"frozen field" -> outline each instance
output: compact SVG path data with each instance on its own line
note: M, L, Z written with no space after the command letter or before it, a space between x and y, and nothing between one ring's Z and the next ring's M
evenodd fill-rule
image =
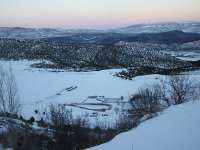
M124 101L127 101L128 97L136 91L138 87L145 83L149 83L156 82L156 77L159 78L159 75L153 75L138 77L134 78L132 81L128 80L124 80L112 75L118 70L109 70L86 72L57 72L50 70L30 68L30 65L36 62L30 61L8 61L10 62L1 61L0 64L7 68L11 65L13 69L18 87L22 103L24 104L22 113L25 117L29 117L34 114L34 109L39 109L47 107L50 103L66 104L73 103L80 103L87 99L89 95L90 96L103 96L109 98L119 98L122 96L124 97ZM66 90L71 88L69 87L77 87L72 90ZM92 102L93 100L91 99L87 102ZM83 113L82 110L79 112Z
M18 86L19 92L23 106L22 115L28 119L32 116L36 118L39 116L34 113L36 109L42 112L47 108L50 103L56 104L86 103L85 105L77 105L81 107L75 107L66 105L66 108L72 109L74 115L80 115L88 113L88 115L92 115L94 111L91 109L107 109L103 112L97 110L98 114L97 117L91 117L91 123L98 117L103 118L102 120L110 121L112 122L117 119L118 115L116 108L123 110L130 95L135 93L139 87L147 83L151 83L158 82L163 76L156 74L136 77L131 80L126 80L113 76L115 72L120 70L113 69L109 70L86 72L68 72L60 70L54 71L56 70L48 70L42 69L30 68L30 65L37 61L25 61L1 61L0 64L7 68L11 65L16 78L16 81ZM98 105L91 105L87 103L102 103L101 98L105 99L107 98L113 100L121 98L119 97L124 97L120 104L114 103L109 104L113 107ZM97 97L100 99L92 98L87 98L92 96L93 97ZM198 71L195 76L199 75ZM87 109L79 108L83 107Z
M170 54L170 55L182 60L187 61L199 61L200 59L200 52L198 51L194 52L188 51L177 51L179 52L175 51L170 51L165 53L169 54Z

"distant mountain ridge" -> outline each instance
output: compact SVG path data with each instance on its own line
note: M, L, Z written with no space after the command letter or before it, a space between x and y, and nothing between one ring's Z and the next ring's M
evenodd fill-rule
M175 31L171 31L159 33L142 33L134 35L123 34L117 33L88 33L75 34L70 36L62 37L53 37L42 39L40 39L46 41L50 42L69 43L84 43L103 44L113 44L117 43L121 41L130 42L152 43L164 44L183 43L196 41L200 40L200 34L198 33L188 33L177 30L173 30Z
M107 32L103 33L77 33L69 36L59 37L53 37L41 39L42 40L50 42L67 43L85 43L102 44L110 44L117 43L117 42L126 40L129 35L118 33L110 32Z
M63 42L76 43L74 42L85 43L112 43L120 41L130 37L133 36L144 33L146 34L161 33L172 31L176 31L177 30L188 33L200 33L200 22L190 22L178 23L174 22L176 23L166 23L144 24L139 24L123 28L106 30L100 30L78 29L73 29L43 28L39 29L14 27L15 28L7 27L0 27L0 38L24 39L46 39L50 41Z
M116 31L118 33L127 33L129 32L137 34L142 33L155 33L166 32L175 30L179 30L185 32L200 33L200 22L169 22L167 23L156 23L138 24L134 25L118 29L112 31Z
M160 33L142 33L137 35L131 36L124 40L127 42L135 42L152 43L171 44L176 43L183 43L196 41L200 40L200 34L196 33L188 33L181 31L177 30L173 30L173 31L164 32Z

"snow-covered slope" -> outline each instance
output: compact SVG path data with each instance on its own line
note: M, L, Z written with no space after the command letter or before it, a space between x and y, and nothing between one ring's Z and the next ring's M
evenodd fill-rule
M165 32L175 30L180 30L186 32L193 32L200 33L200 23L198 22L171 22L167 23L156 23L138 24L123 28L115 30L113 30L119 33L145 33L143 32L150 33L154 33Z
M106 45L84 44L65 44L51 43L33 40L0 39L0 58L11 60L11 59L18 60L26 59L31 60L37 59L38 60L47 60L52 62L53 64L46 66L48 68L58 68L73 69L79 71L86 71L95 70L123 68L148 66L146 67L158 67L164 69L170 69L182 67L191 66L191 64L180 60L158 51L151 47L139 47L136 45ZM34 67L46 67L43 63L35 64Z
M101 33L105 31L103 30L98 30L80 29L69 29L51 28L30 28L12 27L0 27L0 37L3 38L14 38L21 39L37 39L41 38L56 37L71 36L78 33L80 34L83 33Z
M147 121L143 123L136 128L128 132L120 134L111 141L105 144L89 149L87 150L199 150L200 148L200 115L199 117L200 111L200 101L196 101L194 102L190 102L176 106L171 107L163 112L164 113L157 117Z

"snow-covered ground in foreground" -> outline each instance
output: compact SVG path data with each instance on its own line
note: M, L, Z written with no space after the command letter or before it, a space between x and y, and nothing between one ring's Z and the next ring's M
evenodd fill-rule
M3 150L3 147L0 143L0 150Z
M189 102L181 105L173 106L166 110L161 114L157 117L146 121L130 131L119 135L109 142L87 150L146 150L200 150L200 115L199 117L200 111L200 101L196 101L194 102Z
M0 150L14 150L11 148L7 148L5 149L2 145L1 143L0 145Z

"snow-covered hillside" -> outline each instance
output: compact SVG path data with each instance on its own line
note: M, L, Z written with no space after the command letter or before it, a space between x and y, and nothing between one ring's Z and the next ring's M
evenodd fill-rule
M101 33L105 31L101 30L97 30L77 29L72 30L70 29L52 28L30 28L12 27L0 27L0 37L3 38L9 38L26 39L36 39L43 38L54 37L71 36L78 33Z
M128 150L200 150L200 115L199 117L200 111L200 101L196 101L194 102L190 102L183 104L175 106L170 107L157 117L144 122L134 129L128 132L119 135L109 142L96 147L94 147L87 150L123 150L121 149Z
M25 59L32 60L47 60L52 62L52 64L45 64L43 63L35 64L34 67L44 68L53 68L72 69L78 71L84 71L108 69L117 69L133 67L140 67L144 66L151 67L156 67L164 69L171 69L191 66L191 64L180 60L163 53L157 50L150 46L149 47L145 46L141 47L137 45L105 45L83 44L65 44L51 43L33 40L28 40L0 39L0 58L8 60L21 60Z
M170 22L168 23L156 23L138 24L123 28L115 30L114 31L121 33L145 33L143 32L150 33L154 33L170 31L175 30L180 30L186 32L195 32L200 33L199 26L200 28L200 23L198 22Z

